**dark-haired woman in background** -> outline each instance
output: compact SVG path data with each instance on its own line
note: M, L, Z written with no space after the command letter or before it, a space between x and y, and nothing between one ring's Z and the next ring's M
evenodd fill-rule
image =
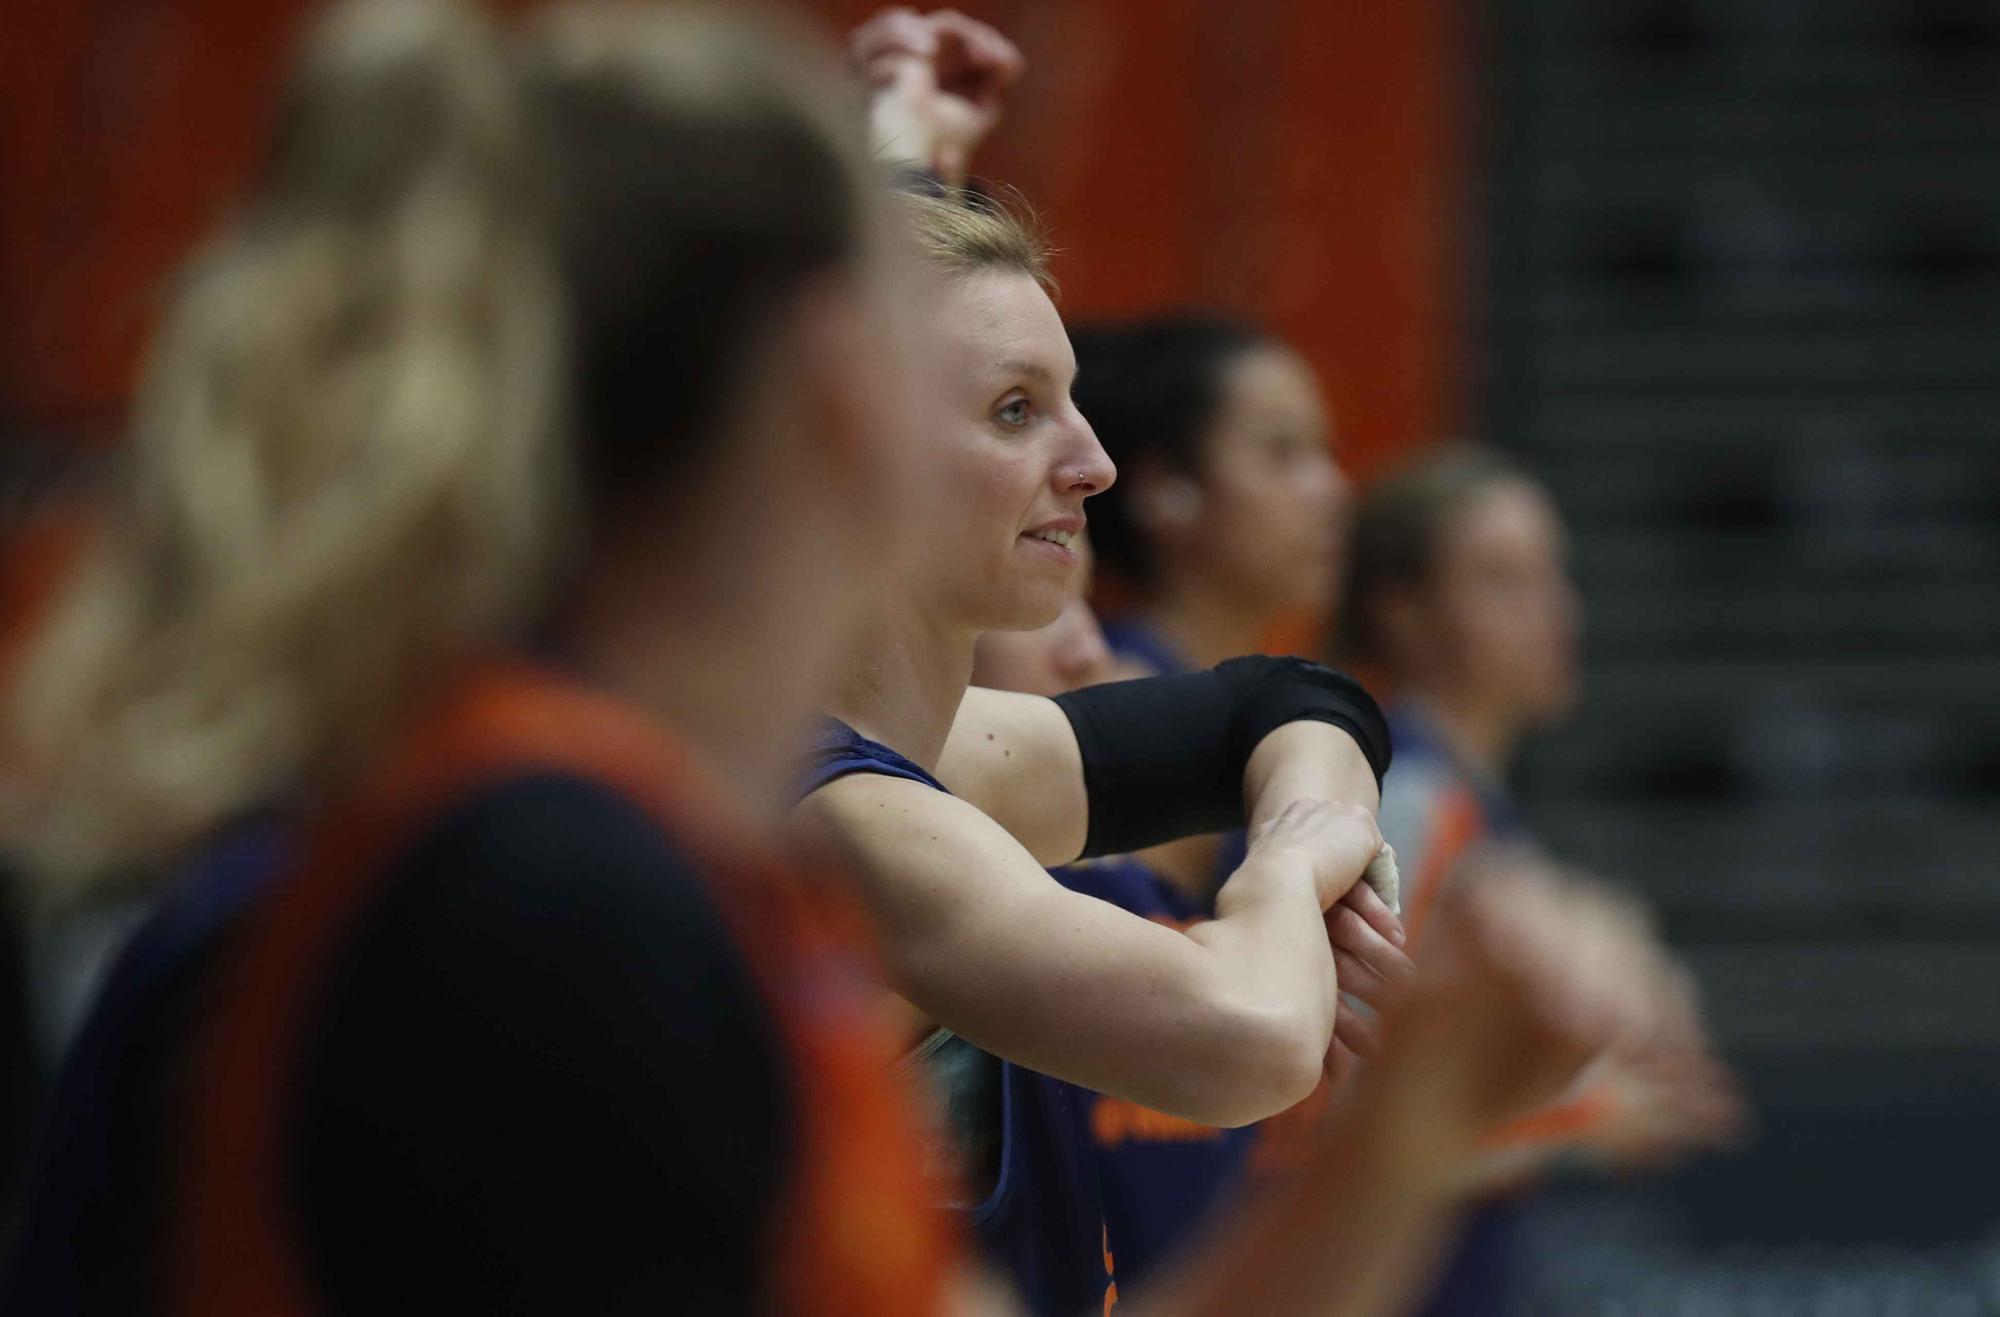
M1183 670L1266 648L1275 622L1324 609L1337 580L1349 487L1330 450L1331 416L1309 363L1284 343L1241 323L1199 316L1176 316L1074 329L1079 371L1076 400L1120 470L1120 482L1094 504L1092 532L1107 583L1115 588L1117 610L1106 614L1105 631L1113 649L1151 672Z

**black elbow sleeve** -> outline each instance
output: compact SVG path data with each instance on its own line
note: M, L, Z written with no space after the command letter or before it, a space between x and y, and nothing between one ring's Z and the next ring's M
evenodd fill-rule
M1232 830L1244 825L1243 776L1252 752L1268 733L1287 723L1301 720L1326 721L1349 732L1367 759L1379 782L1389 765L1391 746L1386 724L1374 699L1353 679L1304 659L1256 656L1230 660L1209 671L1107 684L1066 694L1056 699L1073 727L1081 752L1090 815L1084 857L1125 853L1187 836Z

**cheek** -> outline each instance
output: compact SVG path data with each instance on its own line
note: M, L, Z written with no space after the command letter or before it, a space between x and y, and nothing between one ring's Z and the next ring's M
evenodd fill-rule
M975 536L988 552L1012 551L1016 537L1024 528L1041 482L1041 471L1018 455L996 444L982 444L970 450L961 468L961 488L967 491L967 501L959 507L959 534Z
M1273 478L1235 480L1215 490L1216 525L1212 529L1214 542L1246 571L1266 575L1297 570L1300 553L1308 547L1313 523L1302 512L1298 496Z
M1480 602L1475 615L1475 632L1469 639L1477 648L1474 652L1489 655L1488 666L1504 671L1510 681L1538 682L1551 665L1553 654L1553 637L1544 617L1529 602L1498 594L1490 594Z

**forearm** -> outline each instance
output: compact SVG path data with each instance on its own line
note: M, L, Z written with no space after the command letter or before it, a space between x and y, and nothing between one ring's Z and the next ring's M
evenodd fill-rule
M1187 936L1210 956L1210 991L1254 1019L1269 1019L1284 1032L1266 1051L1283 1064L1273 1064L1267 1092L1254 1095L1258 1105L1281 1109L1310 1092L1317 1083L1337 1019L1339 983L1311 872L1302 866L1295 871L1254 858L1234 874L1216 895L1216 918L1189 928Z
M1235 1127L1274 1115L1307 1096L1317 1083L1335 1020L1336 985L1331 953L1306 875L1247 881L1220 918L1181 933L1086 897L1062 893L1075 907L1036 909L1002 921L982 916L958 929L933 928L923 939L891 936L892 974L896 986L927 1015L988 1051L1045 1074L1202 1124ZM996 924L1052 930L1031 950L1017 945L1013 955L996 955Z
M1244 775L1245 806L1253 827L1273 816L1287 804L1300 798L1363 806L1372 813L1379 807L1380 793L1374 770L1352 735L1340 727L1320 722L1291 722L1277 728L1260 741L1250 757Z

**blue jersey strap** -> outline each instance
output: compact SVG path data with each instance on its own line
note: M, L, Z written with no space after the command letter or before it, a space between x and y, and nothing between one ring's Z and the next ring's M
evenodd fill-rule
M888 746L865 737L844 722L829 717L825 719L815 733L801 774L795 786L796 798L801 799L836 779L857 773L864 773L913 781L946 794L951 794L931 773Z

